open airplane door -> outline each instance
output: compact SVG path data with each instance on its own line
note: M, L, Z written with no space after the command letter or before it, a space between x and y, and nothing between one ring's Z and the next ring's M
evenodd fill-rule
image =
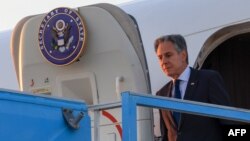
M98 4L74 9L66 8L56 8L45 14L31 16L24 19L16 26L12 36L12 53L19 85L21 90L36 93L40 93L54 96L65 97L84 100L89 105L93 105L120 101L120 92L125 91L130 91L142 93L151 93L146 61L142 44L137 26L131 17L119 8L115 6L107 4ZM121 108L116 109L107 110L101 115L99 127L101 140L117 141L121 140L121 132L116 127L121 125ZM138 130L138 141L149 141L153 140L152 110L145 108L138 108ZM93 113L90 113L92 121L93 121ZM92 128L92 140L94 135L95 136ZM116 119L116 123L111 119Z
M218 71L222 76L225 82L225 85L230 95L232 103L234 107L241 108L250 109L250 102L249 104L250 99L249 95L250 89L249 85L250 75L249 73L250 69L249 61L250 57L249 53L250 51L249 45L250 43L250 22L243 22L245 23L240 23L227 26L218 30L209 37L204 44L196 61L195 67L199 69L212 69Z

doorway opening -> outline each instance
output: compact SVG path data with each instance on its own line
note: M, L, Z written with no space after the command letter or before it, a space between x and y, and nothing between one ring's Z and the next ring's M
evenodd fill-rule
M250 109L250 33L243 33L245 34L240 34L232 37L226 40L216 47L207 57L201 67L201 69L212 69L218 71L222 76L225 82L226 87L230 95L230 97L234 107L238 107L243 108Z

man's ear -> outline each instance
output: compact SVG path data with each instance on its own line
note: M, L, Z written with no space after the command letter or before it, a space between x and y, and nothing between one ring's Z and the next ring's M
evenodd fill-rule
M182 61L186 62L187 54L187 52L186 51L182 51L181 54Z

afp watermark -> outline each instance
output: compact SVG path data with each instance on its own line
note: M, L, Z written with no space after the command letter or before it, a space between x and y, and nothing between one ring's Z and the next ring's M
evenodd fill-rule
M250 135L250 125L230 125L226 126L223 126L223 132L224 140L229 140L231 139L239 141L249 141Z
M247 131L247 129L230 129L228 133L228 136L242 136L246 135Z

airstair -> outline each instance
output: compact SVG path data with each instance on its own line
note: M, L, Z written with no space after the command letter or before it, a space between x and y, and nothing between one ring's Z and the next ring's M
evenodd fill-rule
M92 140L97 141L102 141L98 135L98 119L101 111L114 108L122 107L122 137L123 141L137 141L137 125L136 120L137 106L174 110L185 113L219 118L250 123L250 110L230 107L183 100L177 100L169 98L129 92L122 93L122 101L120 102L98 105L89 106L83 101L69 99L65 99L41 95L37 95L16 91L1 89L0 92L0 136L1 140L16 141L20 140L31 141L35 140L38 141L91 141L91 137L90 117L88 114L89 110L94 111L95 115L94 132L94 137Z

